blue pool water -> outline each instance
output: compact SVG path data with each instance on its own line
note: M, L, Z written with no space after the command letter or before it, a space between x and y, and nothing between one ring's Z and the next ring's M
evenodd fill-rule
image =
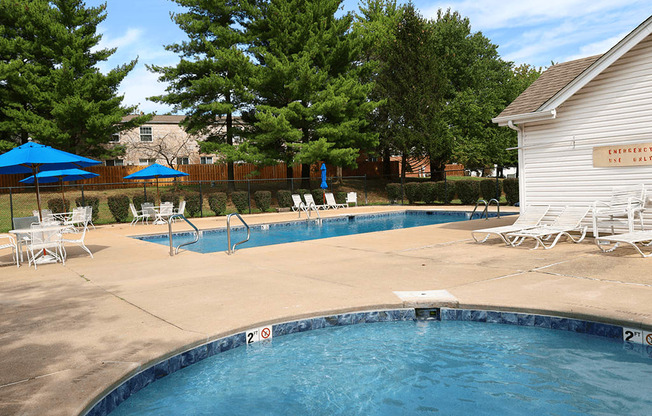
M259 225L251 227L251 240L237 248L245 248L325 238L339 236L429 225L468 220L471 214L467 212L445 211L404 211L398 212L349 216L345 215L333 218L325 218L320 226L313 221L302 220L284 223L271 224L265 229ZM204 231L198 243L183 247L185 249L202 253L207 253L227 250L227 238L225 229ZM142 240L165 245L169 245L169 238L167 234L153 236L137 237ZM232 227L232 244L246 239L246 232L243 227ZM186 233L173 235L173 242L175 246L184 242L192 241L193 235Z
M649 381L652 377L652 361L625 349L623 342L584 334L540 328L456 321L440 322L421 322L403 321L334 327L276 337L271 344L255 344L220 353L158 380L133 395L112 412L111 416L181 415L483 415L651 415L652 399Z

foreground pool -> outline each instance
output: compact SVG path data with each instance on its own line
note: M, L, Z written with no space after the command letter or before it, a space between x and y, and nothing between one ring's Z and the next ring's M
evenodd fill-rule
M323 219L321 225L313 221L304 220L251 226L251 240L238 249L285 243L364 233L422 226L452 222L470 220L471 213L459 211L408 211L374 214L343 215ZM227 250L227 238L225 229L204 230L198 243L182 247L185 249L202 253L208 253ZM141 236L136 238L146 241L165 245L169 245L169 238L167 233L153 236ZM246 235L245 229L240 226L232 228L232 244L245 239ZM189 233L178 233L173 235L173 242L174 246L193 240L193 236ZM478 214L473 218L480 218Z
M111 415L360 415L649 415L652 408L649 381L652 376L652 360L626 349L621 341L583 334L542 328L455 321L439 322L433 321L421 322L401 321L325 328L274 338L272 344L258 344L237 348L215 355L161 379L133 395L113 411Z

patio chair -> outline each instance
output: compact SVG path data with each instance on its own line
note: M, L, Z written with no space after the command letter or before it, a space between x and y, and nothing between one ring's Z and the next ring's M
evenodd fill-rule
M167 219L174 214L174 207L172 202L165 202L160 205L159 213L156 216L156 222L167 222Z
M357 193L355 192L348 192L346 196L346 201L347 207L351 205L349 204L355 204L356 208L357 206Z
M72 214L63 221L62 224L70 226L74 228L84 226L86 226L87 220L87 216L85 207L78 207L73 209Z
M652 246L652 230L640 230L642 231L637 231L614 235L611 235L595 238L596 245L604 252L610 252L614 250L622 244L628 244L638 251L639 254L643 257L648 257L652 256L652 252L645 254L641 249L641 247L648 247Z
M329 209L347 208L349 204L338 204L335 199L334 195L331 193L325 193L326 203Z
M67 253L65 249L65 244L68 243L77 244L84 250L93 258L93 254L85 245L84 241L86 233L88 229L87 223L83 228L81 232L75 229L76 230L72 233L69 232L63 235L67 236L73 234L75 234L79 237L75 238L68 238L62 237L60 241L61 241L61 246L62 254L64 259L67 257Z
M34 223L31 227L29 238L26 242L27 248L28 264L33 266L37 269L38 260L47 255L52 256L53 260L60 261L65 265L65 257L63 252L63 248L61 240L61 230L54 230L56 229L46 230L42 229L42 225L38 223Z
M16 262L17 268L20 265L19 260L18 246L14 237L8 234L2 234L0 237L0 249L10 248L12 251L13 260Z
M148 217L155 220L153 222L154 224L157 217L157 213L152 203L144 203L142 204L141 205L142 213L150 216Z
M494 227L476 230L472 231L472 238L478 243L483 243L487 241L493 233L502 239L505 244L510 245L510 243L505 236L508 233L516 232L539 226L549 209L549 205L533 205L525 208L523 212L512 225ZM483 239L479 240L475 234L485 235Z
M141 221L145 224L147 224L148 220L150 219L150 215L141 210L142 211L137 211L133 203L130 203L129 205L133 218L133 219L130 225L133 226L139 222L137 221Z
M175 211L174 209L174 214L176 215L180 214L181 215L185 215L186 200L182 200L179 205L179 206Z
M607 221L611 227L611 233L615 235L614 224L619 222L626 223L629 233L634 232L634 223L636 215L640 222L641 229L644 229L643 216L643 212L646 199L645 187L642 183L640 186L614 188L609 201L595 201L593 205L593 234L596 239L599 235L599 221Z
M92 206L87 206L85 207L84 207L86 211L86 225L90 225L89 224L95 229L95 224L94 226L92 218L93 216L93 210Z
M512 246L518 246L528 238L533 238L536 242L535 250L541 245L546 249L552 249L562 236L566 236L576 243L580 243L585 238L588 227L580 225L592 207L587 206L583 207L573 207L567 206L552 223L548 225L544 225L516 232L507 233L505 237L509 240ZM570 234L572 232L579 232L581 236L577 239ZM549 240L554 237L553 241L547 245L543 240Z
M20 217L14 217L13 220L13 229L17 230L24 229L29 229L33 223L39 223L39 218L37 214L36 216Z
M301 200L301 196L298 194L291 194L293 201L292 211L298 211L302 210L305 211L306 209L306 204Z
M53 213L51 210L47 209L42 209L41 211L42 217L44 221L47 219L53 219L54 217ZM33 210L32 213L33 216L39 217L39 211L37 210Z
M325 210L329 208L330 207L326 204L319 204L321 205L316 204L313 197L311 193L308 193L304 194L304 201L305 199L307 207L313 206L317 209L321 209Z

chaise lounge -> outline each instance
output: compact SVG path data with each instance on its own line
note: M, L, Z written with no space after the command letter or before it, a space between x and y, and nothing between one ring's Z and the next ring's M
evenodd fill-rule
M472 236L475 241L479 243L485 243L493 233L494 234L501 238L504 243L510 246L510 243L505 236L506 234L532 228L539 226L541 221L548 211L550 206L546 205L532 205L527 207L524 211L512 225L488 228L472 231ZM483 239L479 240L475 234L485 235Z

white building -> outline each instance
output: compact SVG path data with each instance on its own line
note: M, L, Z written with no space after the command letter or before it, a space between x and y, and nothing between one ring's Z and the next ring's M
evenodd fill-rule
M642 184L652 187L652 16L603 55L589 57L552 66L535 82L492 121L518 131L519 181L521 206L528 204L551 204L551 215L556 215L566 205L588 205L597 200L608 200L613 187ZM623 152L618 158L610 156L610 151Z

